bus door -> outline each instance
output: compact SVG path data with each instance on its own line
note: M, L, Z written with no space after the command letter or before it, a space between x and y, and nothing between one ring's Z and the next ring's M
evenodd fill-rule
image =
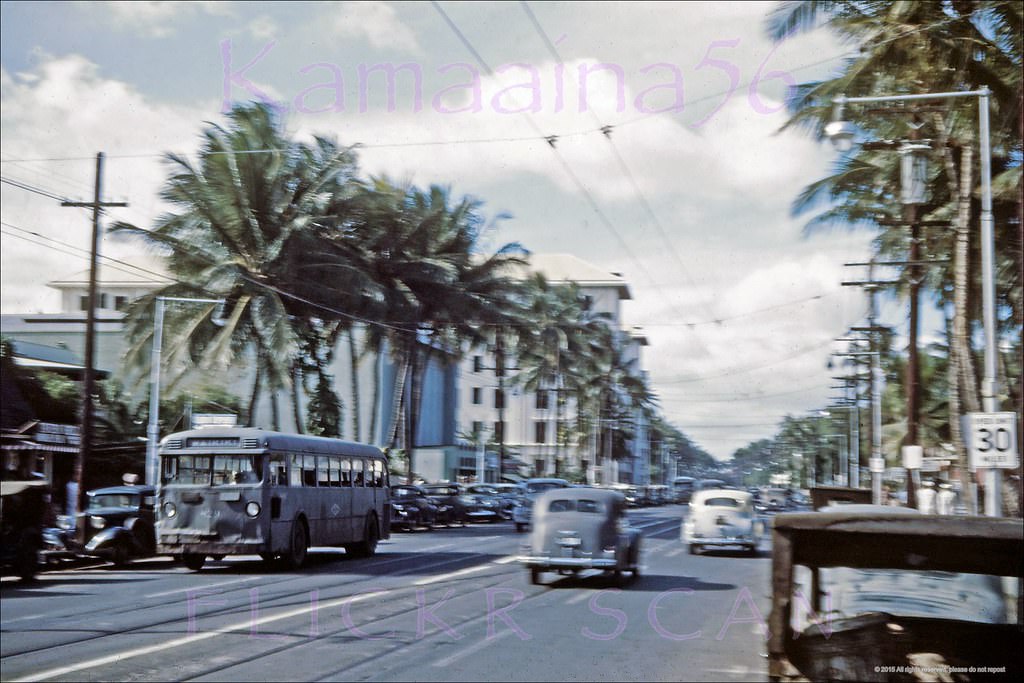
M372 467L370 462L359 458L353 458L352 462L353 472L352 519L354 537L361 538L362 532L365 527L365 518L367 510L373 506L373 488L368 485L367 479L368 475L372 480Z
M269 519L263 526L264 541L272 545L274 533L289 533L279 526L283 519L282 515L283 501L287 497L288 477L286 456L281 453L272 453L267 456L267 464L265 476L267 484L265 495L270 497L261 502L265 510L269 511ZM283 538L289 538L286 534Z
M341 520L341 531L345 539L350 539L354 538L357 530L353 518L353 499L354 495L353 482L352 459L347 457L339 458L340 469L341 495L338 496L338 504L341 508L339 513Z

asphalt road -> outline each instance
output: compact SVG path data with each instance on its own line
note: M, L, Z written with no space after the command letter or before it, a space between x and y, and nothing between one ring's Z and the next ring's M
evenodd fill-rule
M393 535L370 560L347 558L341 549L314 549L302 572L271 571L256 557L226 558L194 573L166 558L138 561L123 571L106 564L44 573L30 586L5 577L0 588L0 679L98 681L155 680L588 681L650 680L749 681L766 679L765 634L769 605L770 558L765 546L757 558L726 550L692 557L678 538L682 505L630 510L631 522L645 531L641 577L619 587L597 571L574 577L546 574L546 586L531 586L527 571L514 561L524 537L509 522Z

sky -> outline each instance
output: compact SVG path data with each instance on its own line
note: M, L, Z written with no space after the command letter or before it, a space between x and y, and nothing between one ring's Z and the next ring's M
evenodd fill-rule
M85 209L60 207L59 199L92 200L97 152L104 152L103 198L130 206L108 210L104 218L148 226L166 208L157 195L168 171L164 153L195 154L203 127L222 122L231 103L259 99L276 103L294 137L329 136L346 145L358 144L359 173L426 185L437 183L482 201L489 224L481 247L492 251L512 241L535 253L570 253L628 279L634 298L623 303L623 324L641 327L649 342L642 359L665 417L714 456L724 458L751 441L772 436L781 417L819 410L834 396L830 354L847 348L833 340L864 319L867 299L859 288L840 286L865 274L843 264L867 260L872 233L838 228L805 235L809 215L792 216L791 204L802 188L825 175L836 153L802 131L779 131L787 117L781 104L788 84L829 77L851 51L824 28L774 45L764 35L771 2L598 3L386 2L319 3L1 2L0 7L0 155L2 159L0 309L4 313L57 312L60 298L46 283L86 269L92 213ZM157 263L135 241L104 235L101 254L151 269ZM899 301L882 305L882 320L899 328L906 321ZM938 336L937 324L926 319L922 338Z

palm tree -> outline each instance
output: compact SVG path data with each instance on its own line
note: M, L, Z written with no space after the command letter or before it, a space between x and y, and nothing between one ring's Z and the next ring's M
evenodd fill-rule
M768 33L776 40L825 24L861 51L858 56L848 60L841 74L831 80L800 85L791 100L792 117L786 125L810 128L820 139L831 112L831 101L837 94L866 95L970 90L985 85L993 90L993 167L997 192L995 208L1000 279L997 289L1000 302L1013 310L1010 334L1020 337L1020 302L1021 232L999 229L1015 211L1020 216L1021 167L1010 161L1021 154L1019 123L1021 110L1022 9L1020 3L995 0L971 3L909 3L875 1L852 3L804 1L780 3L769 18ZM931 125L920 134L937 140L944 164L931 178L931 201L924 219L951 220L956 230L948 236L927 237L932 256L952 255L950 266L932 267L925 280L942 306L951 296L954 315L949 335L952 373L956 380L949 403L952 434L959 451L963 454L958 421L962 399L968 410L977 409L978 388L971 345L971 321L977 319L978 270L970 266L978 251L972 245L970 223L976 188L973 153L976 116L965 107L946 101L921 122ZM830 199L839 203L819 219L839 217L871 223L872 189L879 186L895 187L890 163L878 163L877 154L861 148L841 161L841 171L854 172L855 180L840 172L817 184L831 192ZM877 115L859 121L867 135L876 138L900 137L904 131L893 128L894 122ZM906 235L883 234L878 243L879 252L906 256ZM811 195L804 193L797 208L809 208ZM872 165L880 170L876 176L870 172ZM885 196L883 203L893 206Z
M253 418L257 400L264 389L271 391L274 429L281 428L274 392L290 385L297 345L291 315L300 308L296 300L282 293L297 288L289 266L317 222L328 220L334 196L356 169L353 154L320 137L311 144L293 142L284 134L281 121L267 104L247 104L235 106L228 115L228 128L213 124L206 129L196 165L180 154L166 156L173 170L160 195L178 210L159 217L152 230L121 222L112 229L139 236L166 258L168 268L177 282L140 300L129 310L130 357L137 360L152 331L151 307L156 296L223 298L229 303L227 322L219 331L203 320L210 311L194 308L167 311L169 360L207 367L231 365L245 355L252 355L256 369L249 404L249 420Z

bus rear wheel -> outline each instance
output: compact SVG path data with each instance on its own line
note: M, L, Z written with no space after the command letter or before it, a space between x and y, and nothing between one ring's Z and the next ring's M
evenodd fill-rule
M367 516L362 542L346 546L346 551L356 557L365 558L375 555L379 537L377 519L375 515L371 514Z
M308 535L305 524L302 519L296 519L293 523L289 548L283 557L285 565L288 569L297 569L302 567L306 560L308 549Z
M193 571L199 571L204 565L206 557L204 554L186 553L182 556L183 562L187 568Z

